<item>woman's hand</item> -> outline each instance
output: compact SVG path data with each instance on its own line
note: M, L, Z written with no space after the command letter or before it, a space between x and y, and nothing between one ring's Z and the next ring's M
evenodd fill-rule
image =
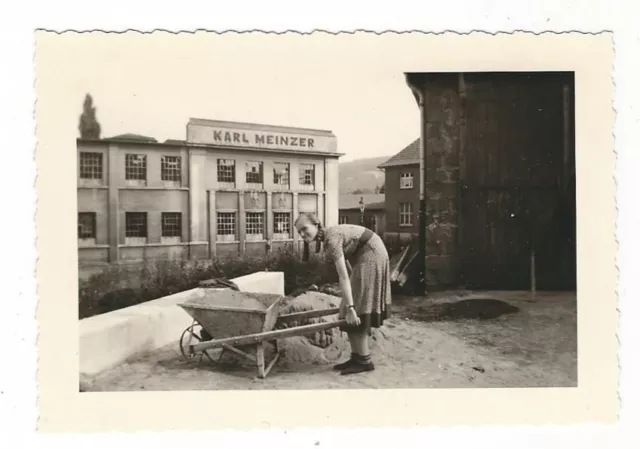
M342 300L340 306L340 318L344 317L349 325L360 325L360 319L357 315L353 307L348 304L353 302L350 281L345 259L342 255L336 262L336 267L339 279L339 282L342 293Z
M345 318L348 324L351 325L356 326L360 325L360 319L357 315L356 311L351 307L350 306L347 310Z

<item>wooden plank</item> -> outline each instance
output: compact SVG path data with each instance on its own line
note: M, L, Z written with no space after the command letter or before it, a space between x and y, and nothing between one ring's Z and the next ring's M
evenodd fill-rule
M340 313L338 308L330 308L328 309L314 310L298 312L282 315L279 316L276 322L276 326L283 323L293 322L302 320L332 315Z
M265 372L264 377L266 378L271 371L273 367L278 360L280 355L279 353L276 353L274 357L266 368L265 367Z
M313 333L347 324L345 319L333 322L313 324L284 329L241 336L208 341L189 346L189 350L191 354L205 350L223 346L224 344L235 346L244 345L261 342L267 340L273 340L295 336L298 336Z
M571 133L571 123L570 116L571 112L570 95L570 87L568 83L563 84L563 184L563 188L566 194L568 187L568 181L570 177L571 167L570 169L571 151L570 137Z
M279 359L280 354L278 348L277 340L273 342L275 345L276 352L274 356L271 361L267 365L264 356L266 352L269 342L265 340L258 344L258 354L262 353L262 363L257 363L258 371L258 377L262 379L266 378Z
M264 358L265 350L265 343L264 341L257 344L256 354L256 358L258 371L258 377L262 379L266 378L265 367L265 362Z
M460 241L463 242L464 274L471 284L499 287L509 283L530 289L531 243L534 229L547 240L554 238L544 230L556 219L546 216L558 191L558 178L563 176L563 149L567 147L566 95L563 91L561 78L549 77L542 82L538 75L529 77L497 77L493 76L484 79L471 76L465 80L464 141L462 148L467 173L461 174L462 190L460 226ZM557 248L546 255L536 250L536 280L541 287L547 271L560 273Z
M399 258L395 259L392 258L391 267L391 273L390 277L392 282L396 282L399 276L400 270L403 265L411 247L411 245L407 245L404 249L400 254Z
M419 249L413 249L413 251L407 260L407 262L402 269L402 270L398 277L398 285L402 287L408 280L413 273L412 271L414 262L420 253Z
M246 358L254 362L258 362L255 356L239 349L233 346L226 344L224 344L220 346L225 350L227 350L233 352Z
M464 203L464 196L466 192L468 180L467 151L467 118L466 113L467 101L467 93L465 76L462 72L458 78L458 128L459 132L457 154L458 154L459 182L457 186L457 196L456 200L457 214L456 223L458 227L456 234L456 242L454 258L457 281L460 285L464 285L464 275L465 271L464 266L467 249L465 247L466 242L465 237L465 223L463 211Z

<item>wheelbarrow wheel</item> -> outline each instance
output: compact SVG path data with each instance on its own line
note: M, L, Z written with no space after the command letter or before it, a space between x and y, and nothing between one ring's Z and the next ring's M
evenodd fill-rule
M182 334L180 338L179 343L180 351L183 357L187 360L192 360L193 355L189 353L189 346L194 339L200 341L199 335L195 332L195 328L196 324L194 323L185 329Z
M189 351L189 347L195 339L198 342L202 341L204 336L205 341L211 338L208 333L205 333L203 328L196 321L184 330L179 341L179 345L181 354L186 361L190 362L196 359L199 364L202 360L203 356L206 356L209 360L213 361L207 351L204 351L199 354L191 354Z

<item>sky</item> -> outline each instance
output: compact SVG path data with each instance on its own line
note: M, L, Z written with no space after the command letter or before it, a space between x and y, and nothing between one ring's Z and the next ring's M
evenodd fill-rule
M331 130L337 136L338 152L345 153L341 161L394 155L419 136L419 110L404 77L411 59L398 38L363 39L356 36L245 35L235 34L219 35L204 33L173 35L166 33L141 34L71 33L40 38L36 55L37 91L46 91L46 101L55 102L60 115L55 120L77 129L85 94L92 94L103 137L132 133L154 137L160 141L186 138L186 124L190 117Z

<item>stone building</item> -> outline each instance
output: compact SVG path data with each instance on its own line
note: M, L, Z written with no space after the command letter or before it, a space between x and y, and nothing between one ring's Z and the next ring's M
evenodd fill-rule
M128 134L109 139L77 141L78 165L78 237L80 269L102 267L112 263L135 262L158 259L207 259L250 252L260 254L297 243L299 238L292 225L300 211L313 211L328 225L338 223L338 154L336 137L329 131L192 119L187 124L186 141L169 140L162 143L150 138Z
M387 216L387 231L421 234L426 286L458 286L488 289L528 289L534 280L537 289L574 289L576 285L576 232L575 167L573 73L412 73L405 75L421 114L420 138L382 165L386 172L385 189ZM420 181L424 183L424 223L420 226Z
M384 194L343 194L339 196L339 224L355 224L362 225L372 230L381 236L384 236L386 225L385 198Z

